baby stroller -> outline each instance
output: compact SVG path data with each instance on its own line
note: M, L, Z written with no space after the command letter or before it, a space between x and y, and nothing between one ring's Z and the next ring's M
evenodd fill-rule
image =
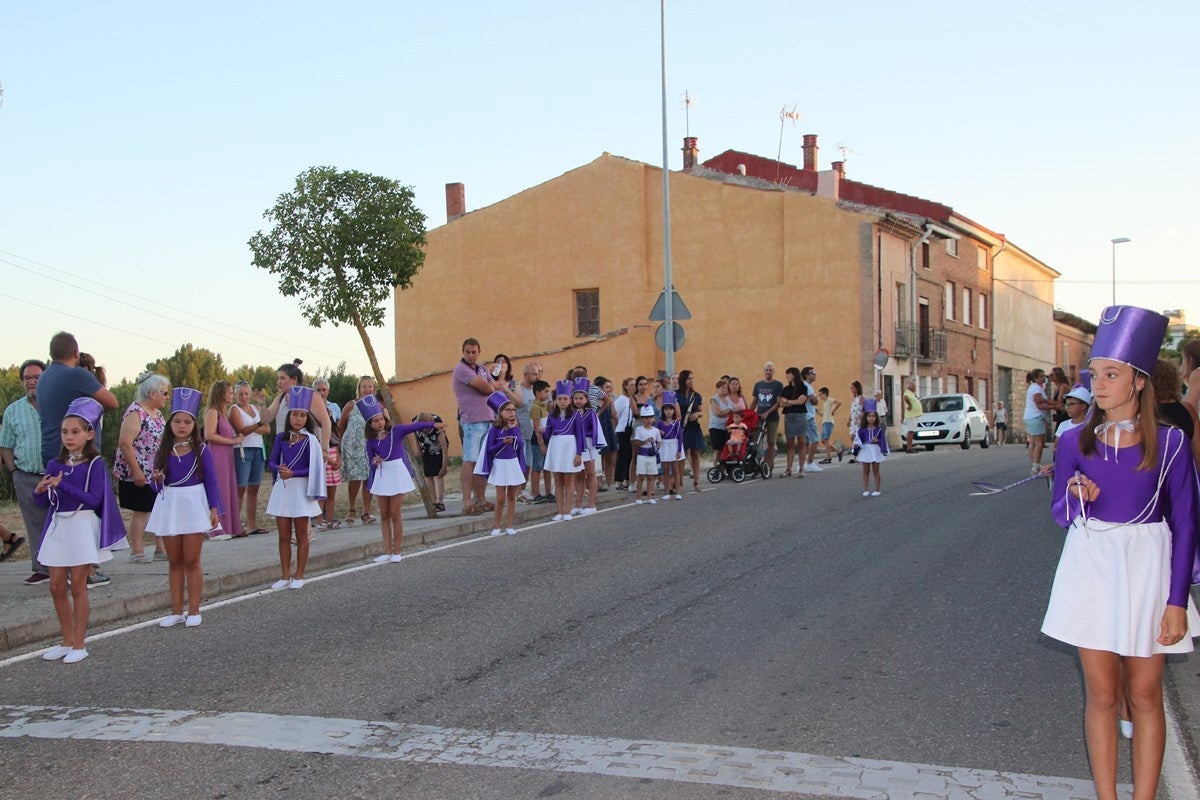
M749 431L748 440L745 450L741 458L727 458L725 452L717 456L717 464L708 470L707 476L710 483L717 483L728 477L738 484L748 477L761 477L765 479L771 477L773 467L762 458L766 448L766 425L761 423L755 410L748 409L743 414L743 422Z

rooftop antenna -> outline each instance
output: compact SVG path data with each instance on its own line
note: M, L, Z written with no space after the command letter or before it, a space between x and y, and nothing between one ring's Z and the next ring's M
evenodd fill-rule
M851 154L858 155L862 154L858 151L854 150L844 143L840 143L836 145L837 149L841 151L842 155L842 160L844 164L849 160L848 156Z
M780 124L780 131L779 144L777 154L777 169L776 182L779 182L781 174L781 164L782 146L784 127L794 127L799 120L803 119L803 115L796 110L796 103L784 105L781 109L779 114Z
M690 136L690 108L697 104L697 100L685 89L683 103L683 108L685 112L685 136Z

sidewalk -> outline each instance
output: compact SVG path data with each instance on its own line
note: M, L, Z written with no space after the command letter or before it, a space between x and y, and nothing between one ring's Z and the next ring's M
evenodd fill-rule
M100 569L112 579L111 583L91 590L90 632L115 623L166 615L170 609L166 561L132 565L123 549ZM205 575L204 602L210 602L226 595L267 587L280 576L277 536L273 528L269 534L205 543L201 560ZM47 583L29 588L21 583L30 573L29 561L0 563L0 653L60 637L60 631ZM311 548L306 574L312 575L351 564L366 563L383 551L380 525L376 523L317 533ZM461 500L447 498L447 511L430 520L420 505L403 513L403 544L405 550L493 530L493 513L467 517L460 516ZM518 526L549 520L555 513L554 503L534 505L517 504L516 522ZM631 503L633 494L612 490L598 494L600 507Z

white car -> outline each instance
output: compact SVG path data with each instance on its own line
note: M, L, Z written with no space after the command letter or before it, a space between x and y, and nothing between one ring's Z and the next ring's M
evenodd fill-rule
M968 394L956 393L930 396L921 399L922 414L917 420L913 445L923 445L927 451L932 451L936 445L957 444L963 449L968 449L973 441L985 449L990 443L988 421L975 398Z

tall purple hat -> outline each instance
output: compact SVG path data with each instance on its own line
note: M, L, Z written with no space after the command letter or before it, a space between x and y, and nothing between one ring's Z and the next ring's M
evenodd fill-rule
M591 386L590 380L585 377L578 377L573 380L573 386L572 393L577 392L582 392L586 394L589 390Z
M383 414L384 410L375 395L372 394L360 399L356 403L356 407L363 418L368 422L375 416Z
M90 397L81 397L71 401L64 416L76 416L86 422L94 430L98 430L100 420L104 412L103 407L94 399Z
M1083 369L1078 376L1078 381L1081 386L1090 392L1091 388L1091 374L1089 369Z
M311 388L302 386L294 386L290 388L288 398L288 406L289 410L301 410L308 411L311 409L314 393Z
M573 385L571 381L567 380L558 380L555 385L555 395L565 395L570 396L573 392Z
M198 420L203 395L201 391L185 387L174 387L172 391L171 413L181 412L186 413Z
M1166 316L1147 309L1131 306L1109 306L1102 311L1090 354L1090 360L1105 359L1125 363L1148 376L1154 372L1159 353L1169 322Z
M486 402L493 412L499 413L504 404L511 402L508 396L505 392L499 391L495 391L487 397Z
M878 414L878 404L876 400L872 398L863 400L863 414L874 412Z
M677 393L673 391L668 390L663 392L661 400L663 405L673 405L677 404Z

